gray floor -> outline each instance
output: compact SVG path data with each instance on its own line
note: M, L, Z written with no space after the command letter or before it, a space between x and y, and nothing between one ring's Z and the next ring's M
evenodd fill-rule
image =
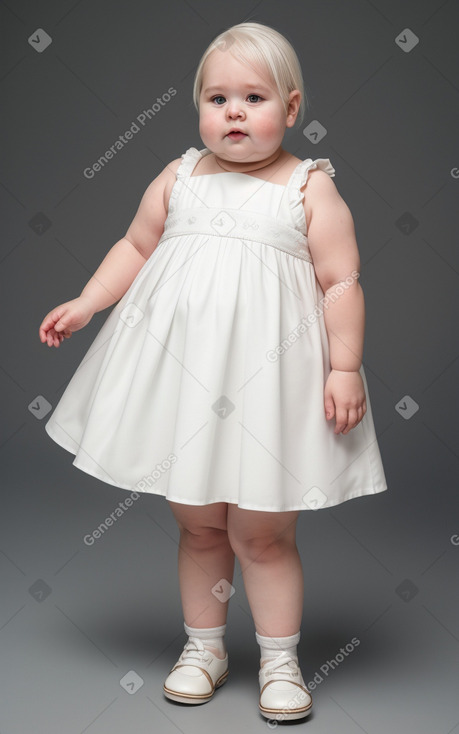
M2 623L0 634L1 695L0 730L3 734L46 733L180 732L233 732L235 725L276 728L258 713L258 649L251 615L237 559L228 616L226 640L230 658L230 676L208 704L192 707L169 701L162 695L162 684L185 643L177 573L178 528L164 498L144 495L90 548L83 540L127 494L69 467L69 454L58 447L46 451L44 435L40 452L33 456L36 480L32 491L27 467L12 450L5 468L14 491L2 507ZM334 509L302 512L298 521L297 540L303 564L305 589L299 656L305 682L315 681L313 713L299 722L283 722L279 726L307 725L310 732L384 734L389 730L409 734L448 734L459 727L457 668L459 660L457 557L455 518L445 516L443 507L433 505L429 523L420 521L422 499L410 508L408 493L392 478L392 492L349 501ZM447 491L437 490L447 505ZM349 655L338 655L348 645Z

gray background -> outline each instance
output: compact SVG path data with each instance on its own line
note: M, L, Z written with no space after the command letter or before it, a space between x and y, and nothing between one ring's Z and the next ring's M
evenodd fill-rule
M247 19L267 23L286 35L300 55L310 106L302 127L285 135L284 147L299 158L329 157L336 170L335 184L353 213L361 257L366 313L364 364L389 491L383 494L355 499L332 508L300 513L297 540L305 574L305 599L299 657L306 682L356 636L361 644L321 681L313 693L314 709L309 719L278 726L305 725L310 732L448 734L459 731L458 670L459 657L458 592L458 430L453 398L459 380L456 323L459 263L455 238L458 225L458 4L452 0L391 0L226 2L171 0L162 6L143 0L41 2L14 0L1 3L2 43L1 200L4 232L1 241L2 350L0 375L4 413L0 449L2 481L0 568L2 599L0 615L0 734L136 732L233 732L235 727L270 728L258 711L259 647L237 560L226 637L230 658L229 681L207 705L192 707L165 700L161 686L185 643L177 571L178 529L164 497L145 495L90 548L82 541L128 494L72 467L72 455L52 441L29 406L42 396L54 406L110 311L98 312L87 327L55 350L39 342L38 327L48 310L78 295L112 245L126 233L144 190L168 162L192 146L203 147L191 98L194 71L206 46L221 30ZM178 92L91 181L82 175L155 99L172 85ZM42 27L53 42L39 54L27 39ZM328 133L315 145L302 132L316 118ZM395 40L408 27L420 40L408 53ZM133 670L144 684L132 695L119 682ZM420 407L409 419L397 407L406 395ZM40 212L50 221L44 232L33 223ZM403 229L400 218L416 223Z

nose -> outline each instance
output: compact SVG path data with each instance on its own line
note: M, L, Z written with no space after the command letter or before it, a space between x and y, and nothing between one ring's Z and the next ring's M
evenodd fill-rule
M227 110L227 116L231 119L244 116L244 113L241 102L236 99L228 101Z

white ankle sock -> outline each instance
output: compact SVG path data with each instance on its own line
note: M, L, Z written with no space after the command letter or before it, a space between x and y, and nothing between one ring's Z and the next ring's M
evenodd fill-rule
M297 653L297 648L300 638L300 631L293 635L284 637L276 637L263 636L255 632L257 641L260 646L261 656L260 664L261 663L269 659L275 659L281 651L285 651L294 657L298 658Z
M186 634L197 637L203 641L204 647L214 653L219 657L224 658L226 655L226 648L224 640L224 636L226 629L226 624L212 628L196 628L188 626L184 621L184 626ZM214 652L216 649L218 653Z

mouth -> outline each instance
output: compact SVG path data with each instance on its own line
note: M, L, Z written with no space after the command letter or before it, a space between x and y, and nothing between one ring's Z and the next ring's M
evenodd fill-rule
M247 136L246 135L246 134L241 131L237 129L232 129L227 135L227 137L229 137L232 139L239 139Z

